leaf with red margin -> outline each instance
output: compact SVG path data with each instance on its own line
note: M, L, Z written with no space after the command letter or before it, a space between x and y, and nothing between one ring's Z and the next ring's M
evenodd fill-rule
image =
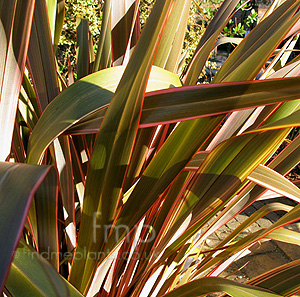
M30 37L30 32L32 25L35 0L29 0L19 1L13 0L11 1L1 1L0 10L0 41L1 45L0 60L0 118L0 133L1 137L0 160L4 161L9 157L16 113L19 94L22 82Z
M23 164L7 163L0 162L0 199L1 203L0 216L1 236L6 239L0 242L1 257L0 258L0 289L3 286L15 248L16 248L20 237L21 236L26 218L33 196L43 182L52 183L53 187L57 189L57 177L55 169L50 166L40 166ZM57 191L51 192L55 197L48 197L47 200L56 201L57 197ZM52 251L51 247L46 253L52 252L57 253L58 247ZM16 188L16 179L18 181L18 185ZM52 227L56 227L56 221ZM40 201L42 204L46 202ZM43 226L41 223L41 229Z
M206 295L210 293L219 292L224 292L228 294L233 297L254 297L252 296L261 297L270 297L281 296L277 294L254 286L242 284L238 282L227 279L214 277L208 277L206 278L202 278L188 283L179 287L164 295L164 297L175 297L179 296L184 297L196 297Z

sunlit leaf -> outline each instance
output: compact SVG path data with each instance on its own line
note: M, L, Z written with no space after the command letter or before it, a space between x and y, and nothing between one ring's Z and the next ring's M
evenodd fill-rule
M88 253L97 252L106 242L105 234L98 232L96 238L90 231L92 222L103 227L112 223L115 216L122 193L122 187L134 144L147 83L159 38L167 18L169 9L172 4L171 0L156 2L151 15L120 81L114 94L101 126L95 142L93 153L90 162L85 191L85 201L83 207L83 216L77 245L70 275L70 281L82 292L87 292L91 281L91 277L96 271L98 259L92 259L88 257L85 259L77 259L75 254L81 254L85 248ZM80 276L77 271L81 271Z
M8 3L1 1L0 12L0 40L1 44L0 63L0 102L0 131L1 139L0 160L5 161L8 157L10 153L11 143L12 139L17 108L18 98L22 82L30 36L30 31L32 26L34 7L34 0L19 1L13 0Z
M201 296L211 293L216 292L221 292L228 293L230 296L237 297L243 296L248 297L254 297L252 296L262 297L281 296L270 291L264 290L253 286L242 284L238 282L227 279L221 278L209 277L196 280L177 288L169 293L168 293L163 296L170 297L174 297L179 296L184 297L184 296L188 297Z

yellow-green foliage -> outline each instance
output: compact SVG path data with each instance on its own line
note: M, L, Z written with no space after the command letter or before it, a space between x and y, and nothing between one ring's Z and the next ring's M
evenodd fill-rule
M101 10L103 5L103 1L99 0L66 0L65 3L66 10L65 17L65 23L63 27L63 31L60 40L60 44L66 45L66 44L70 45L76 43L76 17L81 17L85 18L89 20L89 27L90 31L95 39L96 40L100 33L101 23L102 17Z

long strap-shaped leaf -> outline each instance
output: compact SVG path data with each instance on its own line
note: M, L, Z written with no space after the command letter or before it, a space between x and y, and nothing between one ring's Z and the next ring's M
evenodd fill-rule
M215 277L209 277L193 281L181 286L167 294L162 296L169 297L175 297L179 296L184 297L196 297L205 295L210 293L219 292L224 292L228 294L233 297L254 297L252 296L260 297L264 297L281 296L277 294L257 287L256 287L243 284L227 279Z
M287 197L293 200L300 199L300 191L298 187L289 180L282 175L268 167L260 164L247 178L249 180L256 183L261 186L278 193L279 194ZM208 153L204 153L202 154L197 154L189 163L186 168L186 170L194 170L200 167L206 157L207 157Z
M176 73L181 52L185 34L191 2L190 0L183 1L176 1L171 11L159 45L157 51L153 65L157 66Z
M46 107L59 93L58 79L57 77L55 60L51 38L51 34L48 19L46 3L44 0L37 0L35 5L34 20L31 32L31 34L27 60L35 91L39 104L40 111L42 112Z
M256 81L213 84L183 87L175 89L163 90L152 92L146 94L139 127L142 128L156 126L160 124L175 123L179 121L183 121L222 114L230 112L258 106L281 102L287 100L298 99L297 88L297 78L295 78L295 90L292 86L292 81L284 80L277 80L269 84L268 81ZM66 131L66 134L89 133L97 132L99 124L102 120L106 109L98 111L75 124L70 130ZM294 105L299 104L295 101Z
M1 204L0 215L0 222L1 228L0 230L1 236L6 239L0 242L0 248L2 252L0 259L0 289L3 286L13 254L13 252L16 247L22 232L26 217L34 194L42 182L48 179L55 180L54 186L57 187L57 179L55 170L49 166L41 166L22 164L4 163L0 163L0 200ZM16 179L18 182L18 187L15 186ZM57 260L58 255L55 255L55 259ZM48 253L54 251L49 249ZM52 226L55 228L56 224ZM54 196L54 202L56 199ZM55 191L54 195L57 194Z
M102 108L106 109L110 101L123 74L125 67L121 66L103 70L90 75L78 81L64 91L55 99L49 105L41 117L30 138L28 152L28 163L37 163L41 161L42 154L50 143L63 132L81 119L94 112ZM168 88L170 86L181 86L181 83L177 75L153 66L149 79L147 87L147 91L151 91ZM98 122L97 132L101 122Z
M298 19L299 15L293 16L299 6L299 1L295 0L296 1L286 1L274 12L251 31L251 34L248 34L239 45L225 62L214 78L213 82L232 81L248 79L249 76L255 77L261 68L261 61L259 53L264 56L270 56L275 49L277 44L278 36L285 36ZM258 53L254 56L253 56L254 52Z
M201 176L201 182L194 188L189 191L191 200L196 204L194 208L195 212L195 220L189 231L170 247L169 254L172 253L186 241L193 234L200 228L204 221L196 221L203 214L207 214L214 207L216 208L204 220L209 220L215 213L230 197L250 172L265 158L266 158L287 133L287 130L277 132L273 132L265 136L260 134L255 140L256 135L250 138L244 137L232 145L237 151L238 157L234 156L233 151L231 157L226 162L222 161L218 161L218 157L223 158L229 157L226 152L225 148L218 152L214 162L215 153L212 157L206 164L215 169L210 172L201 171L197 176ZM212 117L193 121L189 121L179 124L175 130L170 136L149 165L140 179L120 213L117 225L124 224L130 228L134 226L169 184L177 175L200 146L210 135L223 118L218 117ZM297 6L291 6L291 8L281 13L283 14L281 21L285 30L278 35L274 27L270 29L274 34L276 42L269 43L268 40L264 40L263 45L274 49L288 30L297 20L297 17L290 22L290 12L296 10ZM252 54L260 57L260 67L262 67L262 56L267 59L268 52L263 54L259 51L252 49ZM253 151L256 146L257 152L252 153L253 160L245 158L249 151ZM137 202L140 208L134 213L131 211ZM249 71L247 78L253 80L253 73ZM239 166L241 161L247 162L247 166L243 167ZM200 193L204 196L196 203ZM224 164L224 168L218 168L219 163ZM112 235L110 244L114 245ZM233 173L238 167L240 172ZM143 201L139 200L142 194L144 198ZM227 178L230 183L230 187L227 186ZM263 141L263 145L257 146ZM240 155L238 151L244 151ZM268 143L272 140L272 145ZM212 183L216 183L211 187ZM231 165L231 160L234 160Z
M42 0L37 0L34 15L34 23L32 27L31 36L28 54L28 64L39 106L41 113L46 107L59 93L59 89L54 52L47 10L46 1ZM57 230L55 229L56 223L53 221L56 219L55 212L56 208L52 201L46 199L51 188L49 187L41 187L37 194L40 195L40 199L38 199L36 204L38 224L37 225L39 236L39 243L41 250L46 250L49 245L53 250L57 244ZM65 207L70 215L73 211L68 208L69 203L66 201L72 201L72 191L68 190L73 186L68 174L70 170L70 159L62 164L58 164L59 168L67 166L66 170L60 170L59 175L61 181L69 181L69 183L60 183L62 198ZM62 152L65 158L69 157L69 153L66 146L61 146L67 150ZM58 268L57 263L54 263L54 267ZM53 18L49 21L53 25ZM70 216L73 222L75 217ZM57 258L53 261L58 262L58 254ZM68 140L60 140L64 143ZM63 160L58 158L58 162ZM52 237L47 235L52 233ZM50 6L50 1L47 2Z
M52 42L56 51L58 44L60 35L61 35L64 18L65 12L65 5L64 0L46 0L47 6L48 15L49 19L49 23L52 37Z
M216 263L224 262L227 257L232 255L250 246L257 241L262 239L267 236L268 238L272 238L272 234L274 231L274 239L280 238L280 230L275 231L282 226L288 225L288 224L297 221L297 214L299 211L299 204L293 208L288 212L281 218L276 222L269 227L265 229L260 229L251 234L248 235L229 246L220 253L216 254L212 257L210 257L206 260L205 260L198 264L199 267L192 277L199 275L207 269L214 266ZM282 232L282 236L280 240L295 243L296 239L291 239L289 238L291 234L285 234L285 232ZM226 238L224 241L226 242Z
M102 123L96 140L92 157L91 157L85 192L85 199L83 207L83 214L78 242L70 276L70 280L81 292L87 292L89 284L97 266L98 259L92 259L89 257L77 261L76 254L82 255L83 251L86 250L88 254L97 252L101 249L105 239L103 231L94 236L91 231L93 222L100 226L104 227L112 223L120 197L122 193L121 189L137 132L144 95L154 56L164 24L167 18L169 9L172 4L171 0L161 1L156 2L150 17L132 56L125 70ZM95 216L95 209L97 212Z
M111 29L110 31L111 23L111 0L105 0L104 4L103 15L102 23L101 27L101 31L98 44L98 49L95 60L94 67L94 71L96 71L107 68L111 66L112 55L111 50Z
M153 92L146 94L139 127L154 126L163 123L173 122L224 113L232 110L273 103L300 98L299 78L290 78L285 80L227 83L199 86L193 86ZM47 146L57 137L75 124L74 129L83 132L97 132L105 111L105 110L91 116L84 122L86 116L100 109L105 109L111 98L121 73L121 68L113 68L92 75L76 83L65 91L52 102L40 119L30 138L29 145L29 162L38 162ZM178 86L180 82L176 76L154 67L149 81L148 90L151 90L152 83L158 87L167 87L168 83ZM83 127L76 128L76 123L82 119ZM161 80L162 84L158 85L157 80ZM157 73L157 77L151 76ZM101 96L101 100L97 99Z
M275 292L284 296L291 296L299 292L300 284L299 285L300 273L300 260L297 260L278 267L263 274L254 279L249 281L248 284L267 289L271 290Z
M137 22L138 14L139 0L124 0L126 1L111 0L111 32L112 52L113 64L114 66L123 64L123 62L127 63L130 55L130 52L135 45L137 41L133 35L133 32L136 31L138 35L140 30L138 20Z
M53 38L54 44L53 42L55 51L56 50L58 46L59 41L61 34L63 26L65 13L65 0L57 0L57 5L56 18L54 36L54 40Z
M184 87L174 89L157 91L147 95L143 109L140 127L146 127L156 125L163 123L169 123L198 118L205 116L210 116L251 107L255 106L266 105L274 103L275 98L281 98L280 102L292 99L298 99L296 95L292 96L293 86L284 88L285 83L290 81L283 79L280 80L275 80L271 82L265 81L225 83ZM297 80L300 78L292 78Z
M296 186L290 181L283 176L271 169L265 166L261 165L260 165L246 178L268 189L276 192L293 200L295 200L300 199L300 191L298 187Z
M260 171L264 168L257 168L249 175L250 179L253 174L260 179L255 179L258 183L267 188L271 189L282 195L286 195L292 199L299 201L299 189L294 186L286 179L282 176L280 176L277 172L283 175L287 174L293 167L299 163L299 144L300 138L298 137L275 158L268 166L277 171L271 171L271 169L265 168L266 173L267 171L267 176L262 175L256 176L256 170ZM258 185L250 184L239 194L239 200L240 207L237 203L237 200L235 200L235 204L230 206L224 211L223 215L219 218L218 225L223 225L228 221L237 213L243 208L245 208L249 205L259 196L266 190ZM197 157L191 164L197 167L196 162L200 167L201 160L197 162ZM213 232L214 228L219 228L213 225L213 226L209 232Z
M203 215L206 215L214 208L211 215L232 195L246 177L262 160L268 156L288 131L273 132L267 135L257 134L252 137L243 136L243 138L233 139L226 143L225 146L229 145L238 151L234 152L220 147L211 154L211 158L206 158L206 164L209 167L204 167L196 174L200 178L188 192L188 196L192 205L196 203L194 208L195 214L195 220ZM180 162L185 163L183 156L187 155L189 150L192 155L192 148L197 142L199 137L196 133L189 136L193 135L193 139L188 137L187 131L191 132L191 125L197 130L209 135L213 130L209 131L207 126L205 127L201 119L191 122L180 123L150 164L129 198L120 215L120 223L132 226L142 211L146 211L151 203L149 201L163 192L156 191L155 178L159 177L157 187L162 191L167 179L173 179L176 175L175 168L180 167ZM290 6L290 9L280 12L282 15L281 20L284 30L278 34L274 34L277 44L284 35L297 20L297 18L292 19L292 22L288 21L297 8L299 1L296 6ZM176 245L185 242L187 238L198 230L203 222L199 221L170 248L170 252L173 251ZM145 198L139 208L138 212L132 215L130 208L142 193L149 193ZM164 149L172 154L170 144L177 146L177 151L178 155L174 164L166 154L163 158L164 153ZM167 163L168 175L166 170L153 170L150 165L160 158L160 165ZM269 53L267 52L262 54L260 48L255 49L249 44L253 56L260 56L260 68L262 65L261 56ZM250 71L246 71L245 68L239 70L243 76L252 79L254 74ZM274 49L276 45L266 40L262 40L261 46ZM220 122L221 118L215 117L209 123L216 128L216 124ZM184 142L178 137L184 137L180 134L184 132L186 138ZM185 148L179 155L179 147ZM248 158L249 151L252 151L251 155L253 159ZM249 67L257 67L257 64L253 65L249 63ZM254 147L257 149L255 155L253 152ZM275 31L274 26L269 31ZM151 191L146 189L151 186ZM220 163L225 167L219 167ZM240 167L242 161L244 166ZM198 143L198 148L202 144ZM238 46L241 47L243 42ZM200 199L197 204L198 197ZM209 216L205 219L209 220ZM273 19L272 22L277 21Z
M191 188L189 194L191 199L190 202L195 203L198 195L202 196L201 200L197 204L194 208L193 214L196 220L206 215L207 215L206 222L215 213L212 210L218 209L218 203L220 207L222 200L225 204L229 196L230 198L230 190L232 194L240 183L239 178L243 179L244 174L248 171L249 174L251 170L248 166L251 162L255 163L259 160L253 160L259 156L262 157L262 152L267 155L267 154L271 153L270 148L277 145L277 144L287 131L283 131L280 133L275 133L263 135L258 135L256 139L243 136L243 139L232 140L231 146L235 149L240 145L242 146L238 149L243 153L238 153L234 158L228 157L232 152L226 151L226 149L218 152L219 156L215 155L211 155L212 158L205 163L214 171L206 171L206 170L198 172L200 178L197 182L197 186ZM196 225L198 224L198 229L205 222L200 220L195 226L194 230L191 228L183 237L179 239L176 247L176 242L170 249L170 253L174 252L182 244L193 234L198 230ZM253 154L253 148L257 148L257 152ZM248 163L250 154L253 159ZM219 164L224 164L224 168L220 168ZM218 157L222 158L222 161L217 161ZM212 211L212 215L208 216L209 211ZM124 209L128 210L126 205ZM137 184L136 189L139 188ZM244 144L240 143L244 141ZM246 166L241 166L242 164Z
M5 285L5 290L15 297L29 296L42 297L46 296L61 297L83 297L74 287L55 271L48 261L30 247L22 240L21 240L16 250L14 259L11 266L7 281Z
M223 2L223 3L208 26L198 45L190 65L189 66L188 71L184 79L184 85L191 85L196 83L199 76L209 56L209 55L213 48L216 40L220 33L223 29L228 21L229 18L238 3L237 0L227 0Z
M25 65L29 42L31 28L32 24L35 0L18 1L14 0L10 1L0 0L0 40L1 44L0 63L0 133L1 137L0 160L4 162L10 153L11 144L17 107L18 97L20 91Z
M77 71L77 78L79 79L89 74L89 53L88 55L89 47L88 39L89 31L89 26L88 19L78 18L77 19Z
M300 125L300 121L299 117L300 113L300 110L298 110L289 115L272 123L267 124L262 126L257 129L248 131L247 133L251 133L261 131L265 131L279 129L292 127Z

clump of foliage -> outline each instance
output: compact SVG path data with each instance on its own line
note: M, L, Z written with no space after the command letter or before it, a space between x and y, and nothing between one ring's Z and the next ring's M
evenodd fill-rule
M237 8L241 14L241 20L237 21L237 17L233 15L233 18L229 20L228 24L224 27L223 33L225 36L234 37L244 37L247 30L248 33L253 27L258 20L258 14L255 9L255 5L251 2L246 4L244 0L242 0L237 6Z
M77 18L83 18L88 20L89 24L89 30L91 34L93 41L95 45L95 51L97 48L97 42L99 38L102 19L102 12L104 3L100 0L65 0L65 13L64 24L62 28L62 34L60 35L58 57L59 71L64 75L66 75L68 67L68 60L74 68L76 65L76 40Z
M152 9L155 2L156 1L150 0L141 0L139 7L140 19L141 29L143 29L150 14Z
M81 17L89 21L89 30L93 37L95 44L99 38L102 18L102 13L101 13L104 3L100 0L65 0L65 19L62 31L60 38L60 45L76 45L76 18Z
M220 276L229 265L265 241L272 239L299 245L300 233L283 228L299 220L300 189L284 177L299 163L300 138L296 137L277 156L273 155L295 126L299 126L300 90L300 58L287 63L289 52L277 49L282 44L291 51L295 45L294 38L299 32L300 0L287 0L280 5L274 3L263 20L242 40L214 77L212 83L197 85L199 77L223 29L231 17L239 0L225 0L207 26L181 80L178 73L190 10L191 1L156 0L141 34L137 1L105 1L96 56L89 32L89 22L81 17L77 23L76 70L68 69L68 85L60 75L56 63L57 41L62 32L65 0L14 0L0 3L1 30L0 39L4 49L0 53L1 88L0 121L0 213L0 235L5 239L0 242L0 279L3 296L126 296L201 296L216 292L223 292L234 297L266 297L291 296L300 290L300 259L259 275L243 284ZM264 206L233 230L213 248L203 249L204 241L255 201L270 195L285 196L296 201L296 207L276 202ZM243 236L243 231L266 214L278 210L286 213L270 226ZM267 68L266 63L274 51L276 56ZM262 68L264 72L259 80L255 80Z

